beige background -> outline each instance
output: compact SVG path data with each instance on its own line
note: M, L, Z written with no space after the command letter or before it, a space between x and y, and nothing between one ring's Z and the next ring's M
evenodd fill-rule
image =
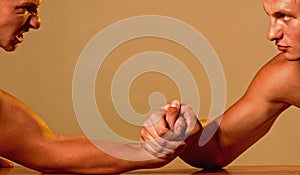
M107 26L125 18L142 15L163 15L179 19L191 25L201 32L209 41L216 51L224 68L227 85L227 107L234 103L243 93L259 68L278 52L272 43L267 41L265 36L268 26L268 19L263 10L262 1L229 0L225 1L217 0L204 1L200 0L95 0L44 0L41 7L42 26L40 30L26 34L24 43L13 53L6 53L0 50L0 84L1 88L11 93L24 102L43 118L55 132L66 134L83 134L76 119L72 103L72 82L74 69L80 54L84 47L93 36ZM165 52L171 54L184 62L193 74L198 85L201 89L200 96L201 101L200 116L205 118L210 110L210 87L207 78L200 65L194 64L195 57L180 45L160 38L152 38L151 37L129 41L116 48L107 58L105 63L99 72L96 84L96 95L99 108L112 130L121 136L130 139L137 140L140 128L129 125L118 117L111 103L110 94L110 84L113 73L121 63L134 54L145 51L154 50ZM298 109L292 108L281 115L268 135L261 140L234 162L235 165L300 164L300 142L297 137L299 132L298 125L300 121ZM130 90L130 98L132 106L139 112L144 113L149 111L148 97L152 92L157 91L164 93L168 101L179 97L178 88L170 79L159 74L149 74L140 77L134 81ZM180 165L185 164L179 160L175 160L171 165Z

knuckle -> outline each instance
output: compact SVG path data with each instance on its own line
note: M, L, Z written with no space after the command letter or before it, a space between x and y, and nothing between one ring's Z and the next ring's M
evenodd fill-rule
M157 143L162 147L164 147L168 144L166 140L164 139L160 139L162 138L158 139L157 138Z
M166 134L167 130L164 128L162 128L158 130L157 133L159 136L164 136L162 135Z
M140 132L140 138L144 138L146 136L146 132L144 128L142 128Z

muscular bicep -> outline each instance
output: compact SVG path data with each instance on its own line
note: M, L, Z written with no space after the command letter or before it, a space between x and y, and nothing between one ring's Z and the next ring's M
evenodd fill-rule
M231 147L235 149L236 154L239 154L248 148L267 133L280 113L291 105L286 101L282 100L288 90L285 88L285 84L283 82L284 76L287 76L285 72L279 69L281 65L275 59L262 68L254 78L246 92L241 99L228 109L224 114L220 127L220 137L222 145L225 148Z
M209 123L204 127L208 127L215 123L219 123L219 128L210 141L205 145L199 148L197 140L200 136L200 134L196 135L194 141L184 153L181 157L183 160L192 165L199 167L219 167L226 166L252 145L266 134L269 130L278 116L291 105L296 105L295 98L299 96L299 78L294 76L300 74L300 67L298 62L287 62L281 54L275 57L258 72L250 84L244 95L221 116L214 122Z
M220 126L221 131L224 136L224 141L222 142L226 145L230 145L234 143L239 143L237 144L245 143L245 145L249 146L263 136L270 128L278 116L286 106L282 104L274 104L260 101L258 98L257 100L244 97L241 99L228 110L225 113L222 119Z
M0 120L0 155L13 160L17 159L20 161L27 159L30 159L30 156L33 155L39 151L37 148L44 148L41 145L45 144L52 137L52 133L46 124L33 112L29 108L12 96L2 91L1 97Z

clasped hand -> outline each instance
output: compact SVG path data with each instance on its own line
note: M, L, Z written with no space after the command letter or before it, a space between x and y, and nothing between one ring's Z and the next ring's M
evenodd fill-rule
M187 140L193 135L198 132L201 132L201 125L197 118L194 114L191 107L185 104L180 104L180 101L175 100L170 103L156 111L152 113L148 119L144 123L141 132L140 140L144 149L154 156L164 159L171 159L176 157L180 155L184 150L187 146Z

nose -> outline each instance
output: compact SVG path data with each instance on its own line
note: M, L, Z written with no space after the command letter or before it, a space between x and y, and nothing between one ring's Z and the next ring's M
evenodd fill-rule
M277 23L277 21L271 21L270 24L269 31L268 29L267 35L267 39L271 41L272 41L282 38L283 36L282 28L281 28L280 24Z
M30 28L36 29L36 30L40 28L41 24L41 20L39 14L35 14L30 17L29 25L30 23Z

